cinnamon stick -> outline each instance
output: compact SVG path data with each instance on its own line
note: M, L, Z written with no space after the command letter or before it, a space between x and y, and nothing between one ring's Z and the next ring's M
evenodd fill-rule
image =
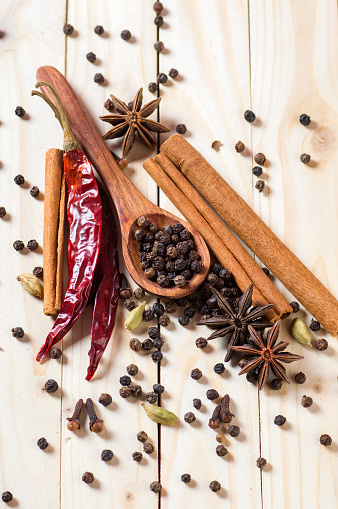
M240 289L245 292L252 282L246 273L224 243L205 220L191 202L182 192L168 176L157 162L150 158L143 163L143 167L183 215L186 219L203 237L209 247L213 252L217 258L227 269L231 271ZM262 306L269 304L255 285L253 286L253 305ZM269 320L277 320L279 316L271 309L267 314Z
M60 311L63 300L63 257L65 233L64 229L65 225L66 192L66 183L63 171L62 173L61 188L59 214L58 235L57 244L57 256L56 279L55 301L55 305L56 313Z
M296 298L321 324L334 338L338 332L338 302L319 280L306 267L278 238L270 229L204 158L201 154L180 135L173 135L162 146L160 151L166 154L219 215L273 273Z
M58 259L58 252L57 248L58 244L59 218L61 214L60 204L62 175L63 171L63 151L58 149L51 149L46 152L45 173L44 221L43 234L43 261L44 283L44 301L43 312L47 315L57 315L56 302L57 273ZM63 277L59 267L58 280Z

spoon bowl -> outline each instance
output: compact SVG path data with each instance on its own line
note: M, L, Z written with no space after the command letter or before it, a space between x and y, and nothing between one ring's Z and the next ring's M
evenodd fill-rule
M186 222L152 203L139 192L122 171L106 146L99 132L73 90L63 75L55 68L49 66L39 67L37 74L37 81L43 81L49 83L54 89L59 98L66 113L70 127L77 140L106 185L116 208L120 224L124 260L128 271L136 283L150 293L172 299L177 299L193 293L206 277L210 263L209 251L201 235ZM139 244L132 236L137 220L141 216L145 216L158 225L160 229L166 224L172 224L179 222L190 232L196 249L200 255L202 264L202 271L193 276L184 287L176 287L164 288L154 281L147 279L140 265L139 256ZM55 100L47 86L39 88L55 105Z

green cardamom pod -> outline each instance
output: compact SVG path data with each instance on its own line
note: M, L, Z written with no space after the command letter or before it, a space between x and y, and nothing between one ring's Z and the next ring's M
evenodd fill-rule
M43 288L38 278L35 276L29 273L24 273L18 276L17 275L17 280L21 283L22 287L30 294L36 297L41 298L42 298L43 294Z
M312 347L310 330L302 320L298 318L296 318L292 321L291 326L291 333L294 339L296 339L299 343L310 346Z
M178 422L178 417L174 413L163 408L158 406L144 403L141 403L147 414L149 418L158 423L165 425L172 425Z
M130 312L126 318L124 325L128 330L133 330L137 328L141 322L143 318L143 316L145 309L146 301L143 301L143 303L135 308Z

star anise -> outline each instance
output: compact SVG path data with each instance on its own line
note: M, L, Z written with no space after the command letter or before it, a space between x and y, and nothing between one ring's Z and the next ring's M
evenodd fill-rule
M112 139L124 136L122 147L122 153L123 159L128 154L134 142L137 131L141 140L149 146L156 146L157 142L153 137L150 132L160 133L169 132L170 130L161 124L152 120L146 118L154 112L160 103L161 98L154 99L141 108L142 102L142 92L142 87L137 93L130 105L130 110L127 104L111 94L112 101L118 113L100 116L101 120L108 122L115 126L103 136L103 140Z
M208 339L210 340L218 337L222 337L231 334L228 344L228 350L224 361L229 361L232 355L231 347L239 343L241 336L249 339L248 326L250 325L256 329L263 330L273 324L262 318L273 305L267 305L260 307L255 307L248 311L252 304L253 285L252 283L238 301L236 311L229 299L221 295L215 288L211 287L211 290L216 298L220 309L224 314L214 316L210 318L200 320L196 325L207 325L213 328L217 327L218 330L211 334Z
M261 390L267 378L270 367L276 377L290 383L284 367L280 362L289 363L302 359L304 357L288 352L284 352L285 348L289 345L289 342L281 342L276 345L277 340L280 328L281 320L278 320L268 332L265 340L260 333L250 326L248 327L250 335L249 339L249 343L242 346L232 346L231 350L239 352L245 357L250 359L239 373L239 375L253 371L258 372L258 388Z

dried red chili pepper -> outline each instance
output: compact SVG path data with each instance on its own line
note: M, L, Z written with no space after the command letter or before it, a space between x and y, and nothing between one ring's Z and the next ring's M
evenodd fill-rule
M41 82L35 86L49 86L56 100L58 107L58 111L44 95L38 94L50 104L61 124L64 134L64 169L68 190L67 213L70 231L68 246L68 282L62 307L54 324L36 358L38 362L44 357L51 347L63 338L80 316L87 303L92 285L95 270L99 254L102 222L102 206L97 184L91 165L85 154L81 151L71 131L63 109L57 96L49 84Z
M102 187L99 188L102 205L102 223L101 242L99 256L94 275L93 287L97 288L95 297L91 336L91 346L89 354L89 366L87 372L86 380L90 380L93 376L98 366L100 360L107 346L113 331L119 296L119 276L118 263L117 240L117 228L108 197Z

